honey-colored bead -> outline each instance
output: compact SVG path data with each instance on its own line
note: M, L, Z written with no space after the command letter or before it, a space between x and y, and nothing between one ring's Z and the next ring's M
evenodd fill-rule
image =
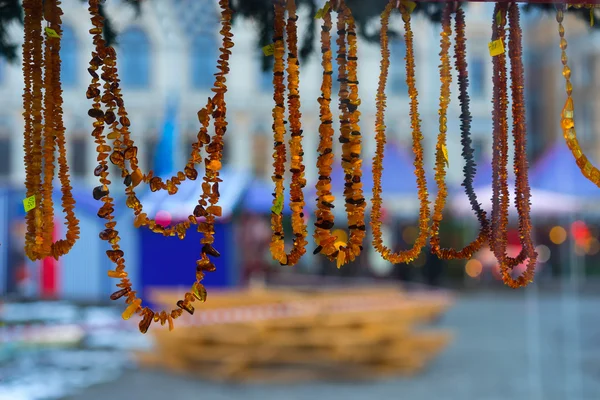
M139 309L141 305L142 301L141 299L136 299L130 304L129 304L122 314L122 319L126 320L130 319Z

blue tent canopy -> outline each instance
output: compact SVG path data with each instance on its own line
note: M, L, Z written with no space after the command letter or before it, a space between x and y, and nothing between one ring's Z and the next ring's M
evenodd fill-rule
M162 191L154 193L150 192L146 192L140 199L144 205L144 212L153 217L160 211L168 212L174 220L186 219L193 211L202 193L202 176L200 175L196 181L186 180L182 182L176 195L169 195L166 191ZM248 173L228 167L224 167L220 172L220 177L222 181L219 185L220 199L219 204L222 208L223 213L222 217L226 218L231 215L239 203L249 183L250 179Z
M531 169L530 176L530 183L537 188L557 193L575 196L581 199L586 198L595 198L600 197L600 189L586 178L581 172L571 152L563 142L558 142L550 148Z

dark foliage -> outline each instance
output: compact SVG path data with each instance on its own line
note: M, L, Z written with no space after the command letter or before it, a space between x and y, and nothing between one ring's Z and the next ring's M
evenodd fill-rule
M258 48L270 43L273 24L273 0L231 0L234 11L234 18L248 18L256 21L258 27L256 44ZM17 60L18 46L9 40L7 28L11 22L24 20L20 0L0 0L0 56L12 61ZM345 0L352 10L358 27L359 34L365 39L371 41L379 41L379 35L377 31L370 32L367 28L370 22L378 18L388 0ZM443 2L419 2L414 12L423 15L433 22L440 22ZM300 50L300 58L307 59L314 51L313 45L317 26L315 20L311 18L305 35L302 39ZM297 0L298 8L308 8L309 15L315 14L318 8L324 4L324 0ZM101 11L107 18L105 33L106 38L109 43L115 43L118 35L110 25L110 16L105 15L105 9L101 6ZM525 11L536 9L546 11L551 14L554 10L554 4L529 4L525 6ZM589 21L589 11L584 9L570 10L586 21ZM124 0L141 13L140 0ZM263 58L263 68L269 68L270 58ZM594 28L600 28L599 22Z

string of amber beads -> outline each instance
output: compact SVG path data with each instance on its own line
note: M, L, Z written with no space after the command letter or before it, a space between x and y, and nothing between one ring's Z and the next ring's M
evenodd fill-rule
M62 13L59 0L49 0L44 2L27 1L24 5L26 16L26 22L23 64L25 83L24 102L32 101L31 105L24 104L25 128L24 141L27 197L36 196L36 208L28 213L25 252L34 261L50 255L57 259L68 252L79 238L79 223L74 212L74 201L70 184L66 151L65 130L62 117L62 91L60 79L61 62L60 57L61 21ZM58 147L58 175L61 186L63 207L67 227L66 238L53 242L54 219L53 186L55 157ZM46 28L57 35L45 34L43 55L41 49L42 12L47 24Z
M515 189L516 193L516 206L519 217L519 231L523 250L515 259L507 256L507 236L509 199L507 162L508 156L508 126L507 109L508 103L507 88L506 57L505 52L493 58L494 80L494 110L493 114L494 130L492 218L491 222L490 245L494 254L499 261L503 281L509 286L515 288L525 286L533 280L537 258L531 235L530 204L530 190L528 180L526 150L526 125L523 89L524 85L522 54L522 36L518 5L512 3L508 5L497 4L494 11L493 40L501 40L504 46L507 11L510 20L509 39L509 51L511 66L510 76L511 82L514 149L515 149L514 166L516 177ZM528 258L528 264L525 272L515 280L511 275L512 269Z
M299 83L299 63L297 55L297 18L295 0L275 0L274 5L275 18L274 23L274 96L275 106L273 110L274 152L274 174L272 178L275 183L274 204L271 216L272 237L270 247L272 257L282 265L294 266L306 252L306 244L307 228L305 223L303 210L305 205L303 190L306 185L304 174L301 121ZM292 227L294 236L293 249L286 255L283 228L282 206L284 194L284 179L286 156L285 134L286 130L285 112L284 57L285 50L284 41L284 28L287 38L287 48L288 52L287 63L289 124L291 137L289 142L291 163L290 171L292 175L290 187L290 206L292 213ZM287 25L284 18L286 10L288 14Z
M568 59L566 51L568 45L565 36L565 30L563 25L564 13L563 8L558 8L556 18L558 25L558 29L560 40L559 45L561 50L562 74L565 80L565 85L567 98L561 113L561 126L564 138L576 161L577 165L584 176L600 188L600 170L588 159L580 145L577 138L574 115L574 104L572 96L573 87L571 81L571 71L568 65Z
M185 312L193 314L195 309L192 304L197 300L202 302L206 301L207 293L201 282L204 278L206 272L211 272L217 269L209 257L219 257L219 253L212 245L214 241L214 221L219 209L217 205L219 198L218 189L219 169L214 167L221 164L223 138L227 128L226 117L226 109L224 101L218 100L219 107L215 109L215 134L212 142L218 144L214 151L210 152L205 164L206 170L203 184L211 186L210 194L203 193L199 201L200 205L206 206L206 221L198 224L198 230L203 234L201 258L196 262L196 280L191 288L170 312L165 310L159 312L143 306L142 300L133 289L125 268L125 255L119 244L120 240L117 229L117 223L114 218L114 200L110 195L110 187L108 161L111 148L107 143L107 136L104 132L107 122L112 120L111 115L119 104L119 100L113 93L119 82L105 83L101 93L100 76L97 71L102 67L102 74L109 74L114 66L116 54L111 47L107 47L102 35L104 20L99 13L99 0L89 0L89 9L94 27L90 31L93 37L95 47L88 71L93 79L87 91L93 95L93 106L89 113L94 119L92 135L97 145L99 166L96 170L101 185L94 191L95 197L103 203L97 215L106 220L105 229L100 234L100 238L109 242L111 249L106 252L108 257L116 266L113 270L108 271L108 276L121 281L116 285L119 289L110 296L111 300L125 299L127 306L122 315L126 321L136 314L140 314L139 330L145 334L152 322L160 322L162 326L167 323L171 331L174 327L174 320L178 318ZM231 11L227 0L220 0L222 31L226 38L220 58L216 82L212 90L216 97L222 97L227 90L225 76L229 69L228 62L233 44L231 40ZM102 97L106 98L106 111L101 110ZM131 193L136 194L131 186Z
M352 261L360 254L366 232L364 218L366 203L362 189L361 134L359 124L360 113L358 109L360 102L358 95L357 64L357 44L355 23L349 9L343 1L338 4L337 41L339 52L337 57L340 88L339 92L341 119L339 140L342 144L342 165L345 175L344 195L350 233L347 244L331 233L334 223L334 217L332 212L334 197L331 191L331 175L333 159L333 141L332 114L330 109L332 86L332 71L331 35L332 21L330 8L324 12L321 39L323 58L322 63L323 69L322 95L319 99L321 124L319 130L320 134L319 155L317 166L319 170L319 180L316 186L317 192L317 206L314 238L318 245L314 253L323 253L331 260L336 260L338 268L347 263ZM348 41L348 49L346 52L346 36Z
M201 125L196 142L192 144L191 154L184 169L165 181L160 177L154 176L152 171L145 175L140 169L137 156L138 150L130 134L130 123L125 106L118 76L115 48L110 48L110 56L103 61L108 68L101 74L101 78L109 88L109 92L101 98L102 103L107 106L116 102L118 109L116 115L113 110L109 110L105 116L106 122L111 125L108 137L113 143L113 149L109 158L111 162L120 168L126 189L126 205L133 210L135 215L134 226L139 227L146 226L155 233L159 233L165 236L176 236L183 240L191 224L197 224L197 220L207 215L206 205L198 204L187 220L168 227L158 224L154 218L149 218L147 214L143 212L143 206L133 190L142 182L148 184L151 191L165 190L171 195L178 193L178 186L187 179L194 181L199 177L195 166L202 162L201 150L206 146L208 153L223 152L222 143L211 141L208 130L211 117L217 121L224 106L224 92L216 91L212 98L208 98L207 105L198 112L198 118ZM223 28L220 32L223 38L223 43L220 49L221 55L227 57L233 44L230 39L233 35ZM216 185L202 184L203 191L207 197L218 194L218 181ZM227 65L224 73L216 76L215 87L219 89L220 81L230 70ZM221 168L221 162L217 160L212 160L208 168L212 170L217 170ZM213 210L219 217L221 213L220 207L214 205ZM88 91L88 99L94 96L94 91ZM218 60L220 70L223 66L222 60ZM93 114L98 111L89 110Z
M446 167L448 163L446 145L447 119L447 111L450 100L450 87L452 80L449 50L451 46L450 39L452 35L451 14L455 6L454 3L447 3L443 10L442 21L440 63L440 78L441 82L439 120L439 133L436 147L435 178L437 185L437 195L434 205L432 220L430 244L432 253L442 259L468 259L484 245L488 236L487 221L484 215L483 223L477 238L462 249L441 248L439 233L447 196L447 187L445 182L446 174ZM456 27L455 48L456 68L460 82L459 83L462 89L460 99L462 111L461 115L462 123L461 129L469 129L471 116L468 110L468 95L465 90L468 83L468 75L466 59L466 48L464 12L460 7L455 12L455 23Z
M413 39L410 13L403 3L391 0L386 7L381 16L381 51L382 55L381 68L376 103L377 107L376 122L376 153L373 159L373 195L371 215L371 225L373 233L373 246L381 254L384 259L393 263L409 263L416 259L426 243L429 233L429 219L430 215L428 195L423 160L422 136L418 108L418 94L415 83L415 65ZM386 140L386 128L384 118L386 103L385 89L387 81L389 66L389 52L388 33L389 17L392 10L398 6L401 13L405 28L406 58L406 65L408 92L410 99L410 111L413 145L415 172L419 194L420 205L419 218L419 234L412 248L408 250L395 253L383 244L381 226L382 190L381 179L383 168L384 151Z

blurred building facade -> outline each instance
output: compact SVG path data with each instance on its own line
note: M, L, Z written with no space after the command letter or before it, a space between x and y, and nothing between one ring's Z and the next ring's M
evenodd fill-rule
M179 136L175 160L183 160L198 130L196 115L210 94L219 46L219 12L216 0L143 1L141 17L130 8L117 1L106 5L119 34L118 47L120 72L125 99L132 122L132 132L139 146L143 169L151 169L161 132L166 99L175 92L179 97ZM225 159L233 166L253 171L259 176L268 177L271 163L271 111L273 107L271 73L260 70L262 53L258 48L256 22L239 19L234 27L235 41L229 77L228 107L230 128L227 134ZM91 123L86 113L91 103L84 97L89 79L86 70L92 49L89 32L89 17L85 4L78 0L65 0L62 5L65 10L62 47L62 74L70 164L74 182L87 185L94 184L95 146L89 136ZM478 158L488 159L491 152L491 123L490 119L491 67L487 46L492 10L489 4L473 4L468 7L467 25L474 142ZM0 148L0 181L19 185L25 179L22 164L22 76L20 62L13 65L3 61L0 65ZM439 27L417 17L414 22L420 113L425 141L427 165L432 168L438 124L439 73ZM392 42L392 64L388 86L388 110L386 120L390 140L410 147L411 139L408 97L406 93L403 38ZM315 180L319 120L317 99L320 94L321 67L318 52L301 65L301 91L308 181ZM371 159L374 153L375 100L380 59L379 45L359 40L359 72L363 134L365 139L364 158ZM449 121L450 180L459 183L462 176L457 99L453 96ZM305 24L301 23L311 18L306 9L300 9L300 29L304 32ZM396 13L390 28L402 32L402 24ZM22 37L21 27L13 27L14 37Z

